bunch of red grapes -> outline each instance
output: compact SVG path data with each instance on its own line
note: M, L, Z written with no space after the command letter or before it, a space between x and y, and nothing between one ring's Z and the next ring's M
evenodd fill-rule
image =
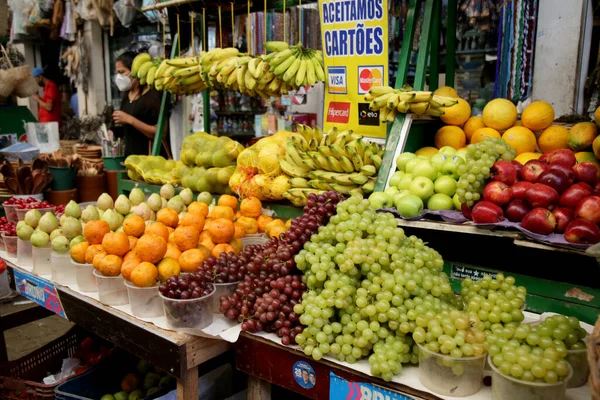
M56 207L54 212L57 217L59 217L63 215L65 211L65 207L67 207L63 204L56 206Z
M180 277L174 276L168 279L164 284L159 286L159 292L164 296L173 299L178 299L185 300L203 297L212 293L214 289L214 285L209 282L205 282L197 272Z
M0 218L0 233L4 232L7 236L15 236L17 235L16 230L16 225L12 222L8 222L7 217L5 216Z
M262 331L275 332L282 338L282 344L286 345L294 342L294 337L303 330L298 320L298 316L293 312L294 305L301 302L302 294L306 291L306 287L301 281L301 277L296 274L294 258L313 234L317 232L319 227L327 224L331 216L335 215L337 204L344 199L339 193L331 191L321 195L310 194L302 216L293 219L289 229L278 239L272 239L263 246L258 246L246 267L247 272L232 296L222 296L220 310L227 318L241 322L243 331L254 332Z
M262 246L256 245L247 245L238 256L234 252L226 253L221 253L220 258L210 257L205 260L202 265L197 268L198 273L204 281L216 283L227 283L240 282L245 276L247 272L247 264L254 258L256 254L262 250Z
M5 201L4 204L11 205L16 205L18 209L40 209L51 208L55 206L46 201L39 201L32 197L26 198L27 199L20 198L16 198L12 197Z

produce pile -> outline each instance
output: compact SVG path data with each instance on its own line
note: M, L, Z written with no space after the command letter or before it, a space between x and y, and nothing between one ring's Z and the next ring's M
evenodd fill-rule
M124 164L127 169L128 177L133 180L156 184L165 184L169 183L174 184L181 182L178 176L174 175L173 171L176 166L176 162L172 160L168 160L161 156L151 156L131 155L126 158Z

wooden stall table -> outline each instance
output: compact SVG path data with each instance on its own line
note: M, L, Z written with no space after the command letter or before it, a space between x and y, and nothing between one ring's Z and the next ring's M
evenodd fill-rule
M45 304L34 299L39 304L121 348L149 362L177 378L177 399L196 400L198 396L198 366L229 350L230 344L224 341L169 331L143 321L63 286L57 285L18 266L13 261L7 260L7 265L13 276L15 272L33 281L49 285L43 290L51 295L46 297ZM56 302L50 301L54 297L59 298L58 309ZM20 282L15 282L18 288Z

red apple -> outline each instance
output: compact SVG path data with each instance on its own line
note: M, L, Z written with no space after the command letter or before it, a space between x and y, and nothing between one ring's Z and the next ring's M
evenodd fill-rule
M542 172L537 179L537 183L541 183L549 186L556 190L559 194L569 187L570 184L567 175L561 171L557 169L549 169Z
M559 202L560 207L568 207L574 209L580 202L582 200L592 194L592 190L589 185L583 182L580 182L573 185L565 190L560 197Z
M534 233L542 234L547 235L553 232L556 226L556 222L555 218L552 213L547 208L537 207L532 210L526 214L521 223L522 227Z
M558 192L554 189L544 184L538 183L534 183L525 193L525 200L532 208L541 207L548 209L558 203L559 197Z
M461 211L464 217L468 219L469 220L473 220L472 214L472 210L466 203L462 203L461 206Z
M564 235L565 240L571 243L582 244L595 244L600 242L600 230L597 225L592 222L582 218L576 218L566 228Z
M558 233L564 233L568 225L573 219L573 213L574 215L573 209L564 207L558 207L552 211L556 221L556 226L555 231Z
M484 189L483 196L485 201L489 201L500 206L508 204L513 197L513 192L510 186L503 182L499 181L494 181L489 183L488 183Z
M547 169L547 164L544 163L538 160L529 160L523 167L522 172L522 176L523 180L534 183L538 180L539 175Z
M519 161L513 160L511 162L515 168L517 172L517 179L520 180L522 179L522 173L523 163L522 165Z
M554 163L561 164L565 166L570 168L576 164L577 162L573 151L568 149L558 149L548 153L544 153L539 159L541 161L550 164Z
M494 223L504 220L503 212L502 208L495 204L491 202L487 201L480 201L473 207L472 212L473 221L477 223Z
M596 196L588 196L579 202L579 203L575 209L575 213L574 214L575 218L583 218L593 222L596 224L600 223L600 197Z
M600 181L599 181L597 182L596 182L592 189L592 195L596 196L600 196Z
M561 164L554 163L554 164L549 165L548 169L550 170L554 170L554 169L562 171L568 177L569 181L569 185L573 184L575 180L575 173L572 168L567 167Z
M571 167L574 172L577 180L581 182L585 182L591 184L595 184L597 181L598 168L593 163L587 162L583 162Z
M490 170L490 178L494 181L499 181L504 183L510 186L514 184L517 180L517 170L511 162L502 160L495 163Z
M0 259L0 274L4 273L6 271L7 267L6 261L4 259Z
M514 184L511 188L513 189L513 198L516 199L521 199L521 200L525 199L525 194L526 190L532 187L533 183L525 181L519 181Z
M521 222L525 215L531 210L525 201L521 199L513 199L508 205L505 210L505 214L508 220L512 222Z

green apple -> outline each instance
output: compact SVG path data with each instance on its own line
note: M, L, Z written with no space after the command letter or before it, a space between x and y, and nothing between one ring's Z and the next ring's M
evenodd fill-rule
M412 194L408 194L398 199L398 200L395 204L396 208L402 217L409 218L417 216L421 214L423 210L423 202L421 198L417 196Z
M445 154L438 153L434 155L433 155L430 160L433 165L439 170L437 171L441 171L442 166L446 160L449 156Z
M398 187L400 180L405 173L404 171L398 171L394 173L390 179L389 186L392 187Z
M401 178L399 183L397 187L401 190L405 190L409 189L409 187L413 179L413 177L411 173L405 173Z
M398 188L394 186L390 186L383 192L385 193L392 197L393 197L394 194L399 193L399 189Z
M452 156L447 159L442 166L441 172L445 175L449 175L458 180L459 176L457 171L459 165L465 164L465 161L459 156Z
M460 157L464 160L466 161L467 154L467 150L465 149L459 149L461 150L457 150L455 155Z
M432 164L430 160L423 160L415 165L412 170L413 177L424 177L428 178L432 181L437 178L438 171L436 167Z
M434 185L432 180L423 176L415 177L412 181L410 185L409 189L411 193L419 197L424 201L425 201L434 194Z
M412 195L412 193L408 190L403 190L398 193L394 194L392 198L394 206L397 208L397 203L399 199L407 195Z
M427 208L434 211L439 210L453 210L455 207L453 201L451 197L445 194L440 193L436 193L429 198L427 202Z
M410 160L405 164L405 172L408 173L412 173L412 169L413 169L415 165L424 160L418 157Z
M408 152L404 152L397 157L396 160L397 169L400 171L405 171L405 167L407 162L417 157L414 153Z
M384 192L373 192L369 197L368 199L371 206L372 207L376 209L382 208L389 207L393 204L391 196L387 194Z
M444 175L435 180L434 185L434 189L436 193L440 193L444 194L448 196L452 196L455 194L457 187L457 183L455 179L446 175Z
M439 149L438 153L449 155L455 155L457 150L454 148L450 146L443 146L443 147Z
M455 208L457 211L461 211L462 208L461 205L458 194L455 194L452 199L453 199L453 203Z

